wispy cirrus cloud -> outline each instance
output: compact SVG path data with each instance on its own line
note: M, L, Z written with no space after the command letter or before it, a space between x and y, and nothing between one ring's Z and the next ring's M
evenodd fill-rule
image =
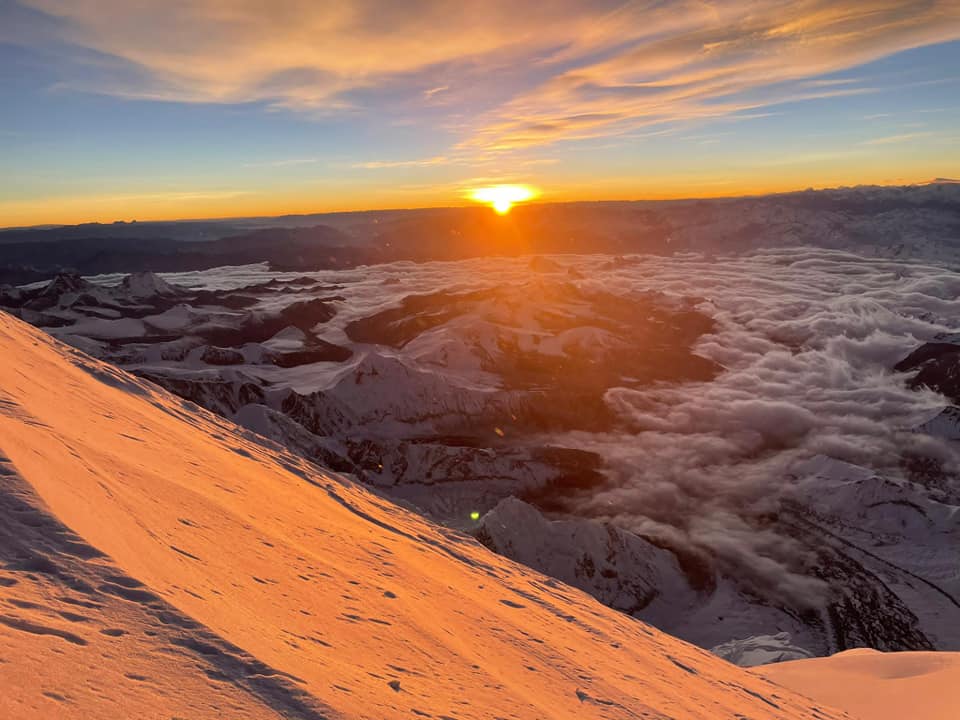
M253 0L172 0L168 2L128 2L124 0L24 0L20 3L44 14L50 22L59 21L59 38L64 42L92 50L143 71L138 77L88 77L87 89L125 96L192 102L238 103L263 101L294 108L313 109L342 106L346 93L384 85L414 73L423 73L417 96L450 84L437 82L436 72L443 66L480 64L488 69L502 63L525 61L549 47L568 43L575 29L591 22L595 13L620 5L610 1L590 4L562 0L516 13L516 4L498 0L460 5L454 13L443 0L419 0L409 3L369 0L328 3L282 0L267 4Z
M469 154L461 152L449 156L443 155L401 160L376 160L351 164L350 168L373 170L403 168L441 166L468 166L479 168L495 163L497 159L481 154ZM559 160L549 157L512 157L511 162L511 167L518 168L526 168L535 166L556 164Z
M620 131L624 127L652 125L733 115L787 102L870 93L874 88L855 79L820 78L912 47L949 40L960 36L960 11L955 1L925 3L867 0L856 2L828 2L808 0L801 2L713 3L708 14L691 14L689 23L668 33L629 42L597 62L579 64L552 77L532 91L515 98L489 115L488 123L467 143L503 150Z
M875 138L869 139L860 144L867 145L883 145L907 142L916 139L934 136L934 132L913 132L911 133L904 133Z
M163 2L116 0L23 0L18 4L44 19L44 37L87 54L63 84L79 89L124 97L199 103L259 103L311 113L359 112L395 120L397 107L434 125L455 128L460 141L445 155L419 160L363 163L365 168L438 165L461 153L502 153L564 141L615 135L633 130L751 114L774 104L873 92L867 81L828 76L906 49L960 38L960 12L956 0L677 0L673 1L559 0L518 9L513 1L462 2L454 12L445 0L310 2L303 0L170 0Z
M450 89L449 85L444 85L436 87L424 91L423 96L428 99L429 99L438 94L449 90Z
M404 160L386 161L371 161L353 164L352 167L363 169L380 169L410 167L422 167L449 164L453 161L445 156L436 156L425 158Z
M261 167L270 167L279 168L318 164L327 162L326 158L318 157L300 157L296 158L287 158L257 162L252 162L244 163L244 167L256 168Z

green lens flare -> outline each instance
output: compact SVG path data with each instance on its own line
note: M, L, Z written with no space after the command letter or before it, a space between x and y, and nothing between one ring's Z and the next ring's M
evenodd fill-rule
M471 520L475 521L479 520L480 516L480 514L478 511L474 511L470 513L470 516Z

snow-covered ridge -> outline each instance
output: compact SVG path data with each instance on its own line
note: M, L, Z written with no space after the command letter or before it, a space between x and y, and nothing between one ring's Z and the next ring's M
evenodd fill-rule
M140 272L131 274L123 279L119 287L120 291L134 298L148 298L156 296L177 295L177 290L153 272Z
M861 649L840 653L830 658L789 662L756 668L755 673L844 709L853 717L863 720L902 720L907 717L922 720L955 720L960 702L960 653L907 652L903 653L881 653L871 650Z
M5 650L0 672L3 714L20 718L160 717L297 719L447 717L461 720L671 717L827 720L841 715L601 605L578 591L491 553L466 536L444 529L158 388L53 340L0 312L0 534L0 643Z

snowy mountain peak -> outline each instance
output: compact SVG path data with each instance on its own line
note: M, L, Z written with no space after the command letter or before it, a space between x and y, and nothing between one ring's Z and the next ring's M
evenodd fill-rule
M126 276L121 282L119 288L126 295L136 298L149 298L157 296L167 296L179 294L180 290L168 283L153 272L138 272Z
M61 273L57 275L48 283L40 294L41 297L57 298L66 293L77 293L90 290L94 288L92 284L82 278L79 274L73 273Z

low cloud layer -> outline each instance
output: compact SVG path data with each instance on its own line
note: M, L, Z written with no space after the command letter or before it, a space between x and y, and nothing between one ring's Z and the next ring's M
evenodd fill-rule
M790 478L799 463L822 454L896 477L902 476L901 459L905 451L919 452L956 469L960 459L949 443L910 431L940 411L947 400L933 392L907 389L906 376L892 372L893 366L921 344L944 332L960 331L960 275L942 267L858 256L833 249L765 250L733 257L682 253L671 257L645 256L612 263L609 256L554 256L557 267L576 266L578 283L625 297L660 293L680 298L699 298L699 308L717 321L715 333L702 337L695 350L726 369L712 382L611 389L605 397L622 421L619 431L607 433L566 433L543 441L598 452L606 462L608 483L564 499L571 514L606 520L718 565L726 573L793 607L820 607L831 590L810 572L815 553L773 520L793 491ZM430 288L463 290L530 282L529 258L481 258L453 263L403 263L318 275L325 281L340 285L347 301L332 325L340 326ZM237 287L264 280L260 269L234 268L172 278L175 282L206 287ZM326 339L341 343L346 339L332 331Z
M572 511L606 520L681 548L714 555L726 571L787 600L816 605L826 597L827 587L809 575L810 553L768 522L791 491L788 478L797 463L820 453L895 476L902 475L900 460L905 451L920 451L956 467L956 451L943 442L908 431L937 412L945 400L932 392L907 390L904 377L890 371L894 364L935 334L956 328L960 310L960 277L939 268L865 259L827 250L789 250L721 260L696 258L650 259L602 277L603 286L628 294L645 288L704 298L702 307L718 320L718 332L703 339L697 351L727 368L715 382L639 390L615 389L607 394L627 429L618 436L575 434L564 441L602 453L610 467L608 487L575 500Z
M620 420L615 431L570 433L519 440L595 451L605 460L606 485L566 491L569 495L549 499L574 515L606 520L705 561L767 597L793 608L822 607L831 589L811 573L817 553L777 516L799 491L792 477L802 462L823 454L897 479L905 474L900 462L907 451L941 461L948 470L960 467L957 449L947 442L911 430L940 412L947 400L933 392L907 389L908 377L891 369L918 346L943 332L960 331L960 275L942 267L859 256L835 249L760 250L746 255L678 254L670 257L638 256L612 261L610 256L553 255L548 262L531 263L530 258L486 257L454 262L398 263L315 273L325 294L332 285L347 299L324 329L324 339L338 344L351 342L343 330L350 322L402 305L402 298L430 291L464 292L503 286L523 289L523 296L504 292L505 304L492 303L483 320L463 316L430 331L439 334L423 345L417 339L398 352L411 367L442 374L445 364L456 384L497 387L501 381L494 372L478 374L479 360L496 343L496 310L504 311L505 328L526 327L512 313L565 311L549 304L569 290L569 282L625 298L649 299L659 294L692 301L716 322L715 331L701 338L695 350L726 369L711 382L608 389L606 399ZM209 289L238 288L274 277L257 265L168 276L173 283ZM412 401L410 417L423 410L424 395L406 394L400 380L398 405ZM463 341L450 360L445 349L452 340ZM356 395L368 408L384 400ZM270 302L285 306L291 298L280 294ZM436 340L443 353L423 352ZM443 493L430 484L431 504ZM329 382L321 372L309 382ZM666 334L655 342L677 341ZM537 297L533 305L517 298Z

